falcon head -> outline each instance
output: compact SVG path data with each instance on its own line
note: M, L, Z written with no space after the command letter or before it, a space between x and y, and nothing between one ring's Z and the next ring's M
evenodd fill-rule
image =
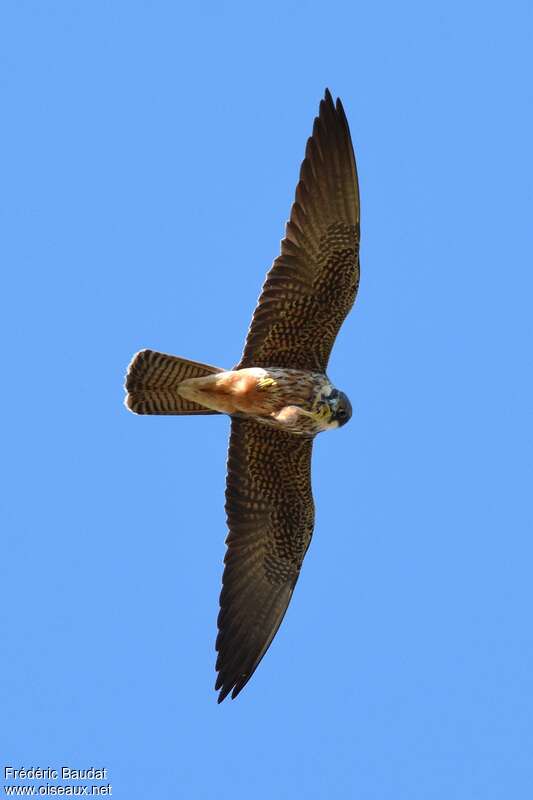
M337 423L337 427L341 427L349 421L352 415L352 407L350 401L345 393L336 389L333 389L327 398L327 403L331 411L330 424Z

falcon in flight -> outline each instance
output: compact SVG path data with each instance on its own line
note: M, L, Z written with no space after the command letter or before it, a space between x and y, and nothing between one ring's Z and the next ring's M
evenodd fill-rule
M359 281L359 193L355 160L347 120L340 100L334 101L326 89L306 150L281 252L268 272L251 323L240 362L231 371L146 349L136 353L129 366L125 383L127 408L137 414L191 415L228 414L232 418L227 467L226 510L229 529L218 620L217 661L219 703L230 693L234 699L250 679L275 636L290 601L314 528L314 506L311 485L311 455L314 436L319 432L343 426L351 418L351 405L346 395L333 386L326 373L330 353L341 324L354 303Z

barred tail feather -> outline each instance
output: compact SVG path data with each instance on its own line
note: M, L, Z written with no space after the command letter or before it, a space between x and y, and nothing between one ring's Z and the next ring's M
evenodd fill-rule
M125 404L128 409L137 414L178 415L203 414L213 414L220 413L203 407L199 404L180 397L177 392L178 386L184 379L202 377L224 371L220 368L146 349L135 354L128 368L125 385L127 393Z

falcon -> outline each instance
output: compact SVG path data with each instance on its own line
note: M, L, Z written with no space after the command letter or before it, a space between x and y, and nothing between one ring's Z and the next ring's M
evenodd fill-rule
M351 418L352 408L346 395L332 384L326 373L329 357L337 334L356 297L359 280L359 193L355 160L348 124L340 99L335 102L327 89L307 145L295 196L280 253L268 272L250 326L240 361L231 371L147 349L136 353L129 366L125 384L127 409L137 414L189 415L226 414L231 417L225 505L229 529L218 620L216 689L219 703L230 693L234 699L250 679L273 640L288 607L313 532L314 505L311 487L311 456L314 436L322 431L342 427Z

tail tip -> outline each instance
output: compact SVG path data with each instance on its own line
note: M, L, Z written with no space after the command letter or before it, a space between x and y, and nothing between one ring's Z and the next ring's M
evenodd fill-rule
M127 392L123 402L126 409L137 416L139 412L134 408L134 399L131 393Z
M134 395L132 393L135 388L136 382L134 376L135 370L144 359L148 349L144 348L134 353L127 367L123 389L127 392L124 401L124 405L127 410L136 415L140 414L139 410L134 407L135 405Z

